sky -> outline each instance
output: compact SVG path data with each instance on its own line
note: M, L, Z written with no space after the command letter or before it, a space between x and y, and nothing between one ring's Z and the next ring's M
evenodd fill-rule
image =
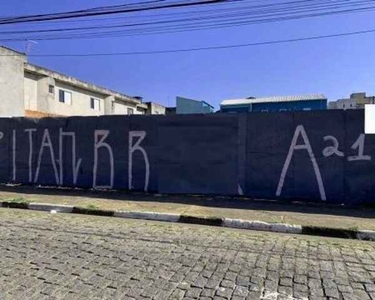
M142 96L145 101L152 101L167 106L174 106L176 95L205 101L218 108L222 100L253 96L258 97L306 94L325 94L330 101L349 96L353 92L366 92L370 95L375 95L375 32L362 35L307 41L297 43L279 44L243 48L190 52L127 56L85 57L28 57L29 62L102 86L133 96ZM341 33L351 31L375 29L375 25L370 26L375 16L375 11L361 13L330 16L221 29L153 35L77 40L40 41L31 49L30 54L60 54L146 51L214 46L248 43ZM78 1L64 0L57 1L45 0L13 0L0 2L1 16L5 16L55 12L73 10L97 6L123 4L130 0L102 0ZM7 42L2 45L21 51L25 50L25 42ZM22 25L24 30L28 25Z

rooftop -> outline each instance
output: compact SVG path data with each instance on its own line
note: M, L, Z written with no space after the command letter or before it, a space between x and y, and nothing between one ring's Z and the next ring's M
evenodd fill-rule
M141 101L133 97L128 96L118 92L83 81L60 73L46 68L35 65L29 63L25 63L25 71L51 77L62 82L65 82L72 85L88 90L101 94L109 96L113 96L117 99L128 102L137 103L141 103Z
M245 99L235 99L225 100L221 102L221 105L230 105L251 104L255 103L286 102L300 101L319 100L327 100L326 96L322 94L312 94L308 95L302 95L282 96L264 97L249 99L243 98Z
M118 100L134 104L138 104L142 107L147 108L147 105L143 104L140 100L134 97L129 96L119 92L115 91L90 83L86 82L70 76L39 66L26 62L24 65L24 71L45 76L49 76L61 82L64 82L77 87L88 90L107 96L114 96ZM5 56L19 56L26 57L26 54L12 49L4 46L0 46L1 51L6 52Z
M18 51L8 47L4 46L0 46L1 49L2 47L2 49L7 51L10 52L8 55L5 56L25 56L27 55L23 52Z

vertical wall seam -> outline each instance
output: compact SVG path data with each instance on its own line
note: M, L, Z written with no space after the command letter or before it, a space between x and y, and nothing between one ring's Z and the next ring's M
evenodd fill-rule
M238 193L241 194L240 190L241 192L242 190L242 194L246 194L246 186L245 188L246 180L246 140L247 142L246 135L246 128L247 114L242 114L238 115L238 188Z

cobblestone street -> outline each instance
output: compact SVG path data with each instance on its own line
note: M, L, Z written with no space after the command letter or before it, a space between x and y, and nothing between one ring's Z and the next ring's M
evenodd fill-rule
M1 229L0 257L0 299L184 299L375 299L375 258L374 243L345 240L233 230L213 227L126 220L111 218L56 214L6 209L0 209Z

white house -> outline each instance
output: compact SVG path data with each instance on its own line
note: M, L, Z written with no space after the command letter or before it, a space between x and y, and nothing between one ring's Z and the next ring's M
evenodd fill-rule
M6 117L19 116L34 117L57 116L84 116L95 115L134 114L145 114L148 107L137 98L128 96L121 93L97 86L63 74L41 67L28 63L25 54L0 46L0 117Z

